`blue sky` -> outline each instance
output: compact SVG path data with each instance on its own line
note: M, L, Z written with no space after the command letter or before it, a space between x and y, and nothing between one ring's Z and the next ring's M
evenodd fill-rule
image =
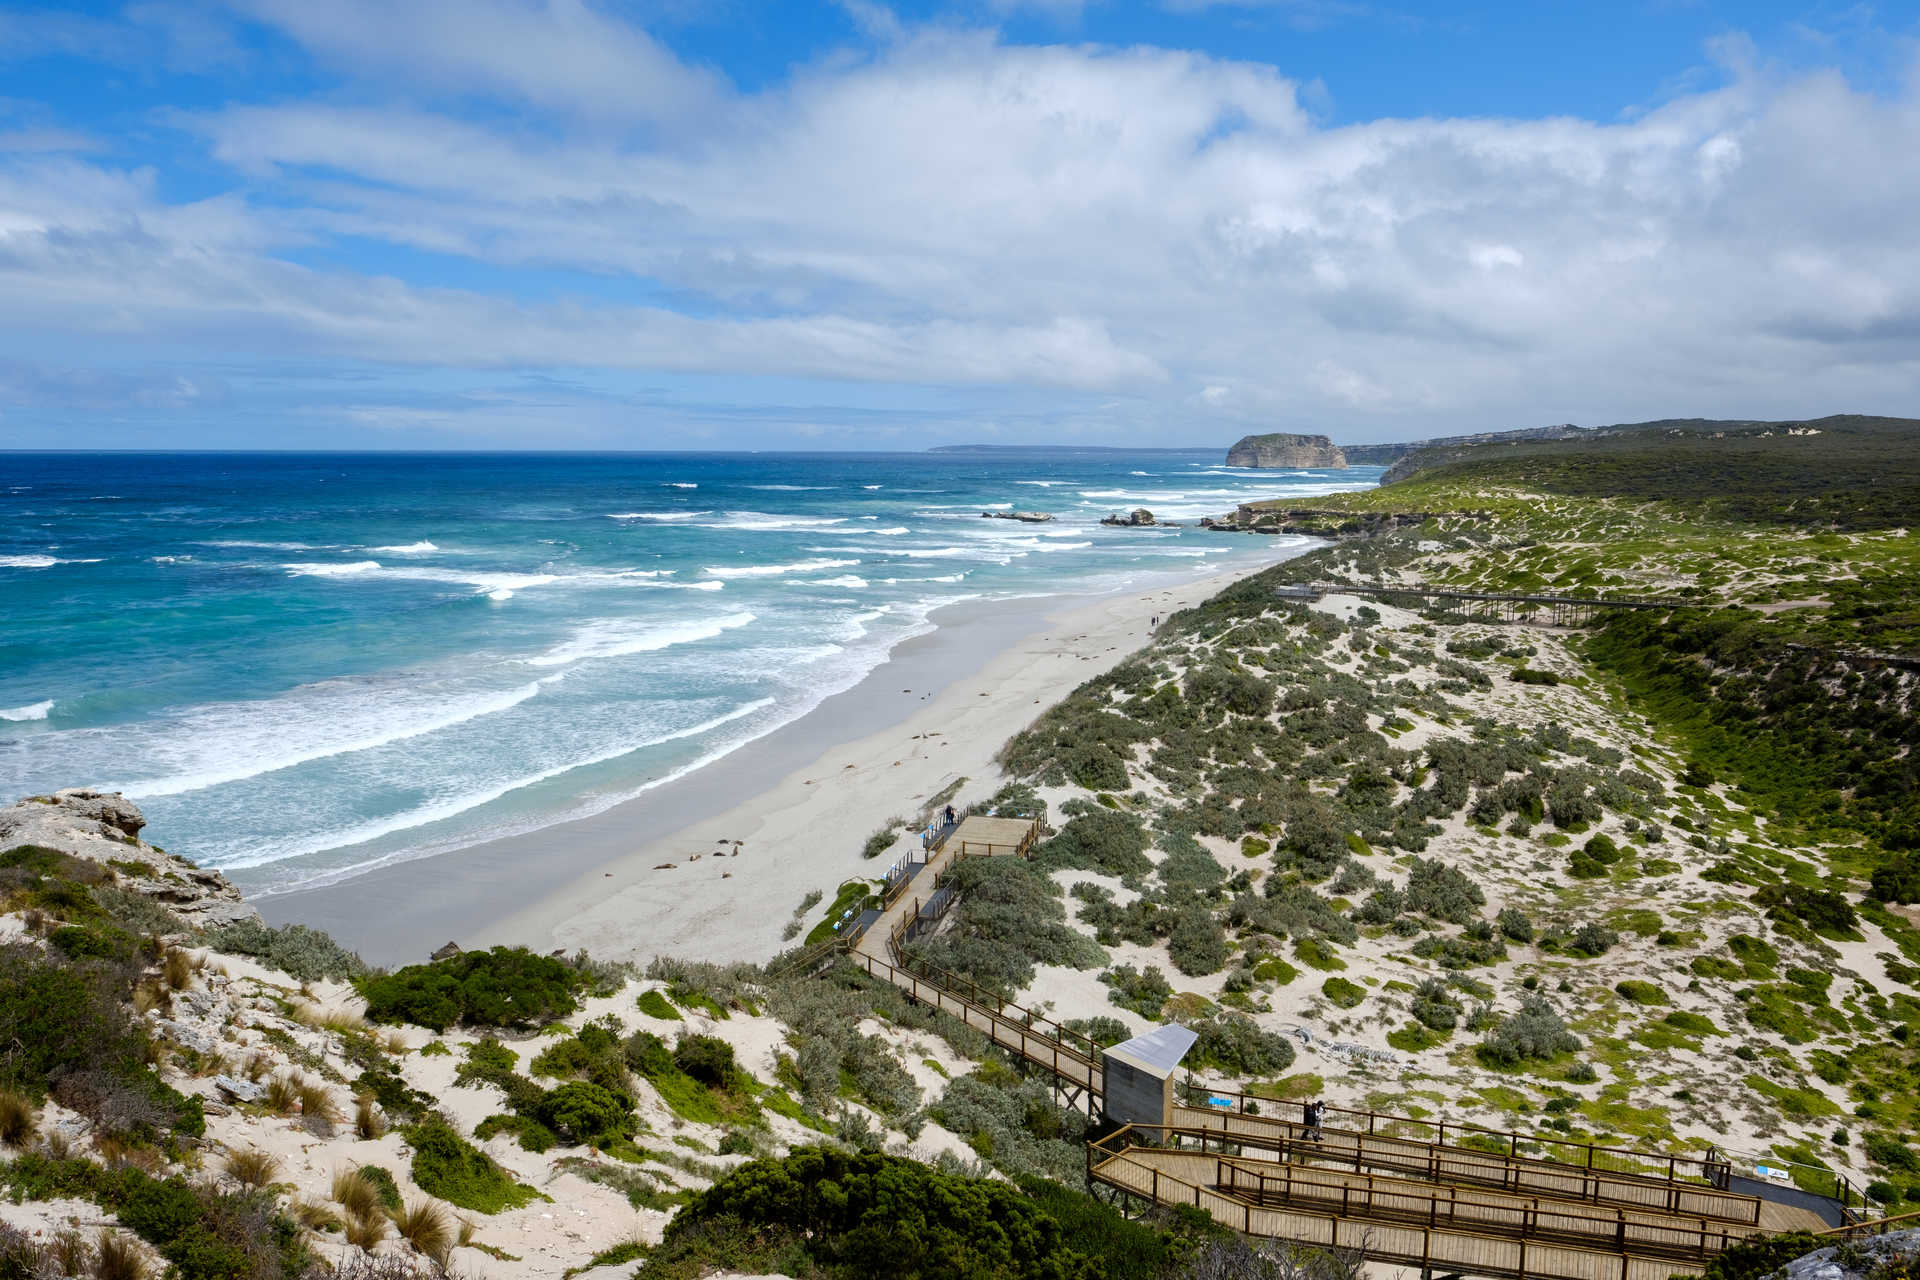
M1379 5L1329 0L937 4L599 3L578 0L146 0L0 13L0 447L913 448L960 441L1217 444L1257 429L1320 430L1349 441L1674 415L1781 416L1850 411L1920 414L1920 165L1920 6L1685 2Z

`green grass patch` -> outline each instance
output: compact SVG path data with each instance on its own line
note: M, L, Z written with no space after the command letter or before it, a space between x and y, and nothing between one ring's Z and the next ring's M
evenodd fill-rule
M637 1006L642 1013L655 1019L673 1021L681 1020L681 1014L659 989L649 989L637 998Z
M1366 996L1365 989L1352 981L1336 976L1326 980L1321 991L1333 1004L1343 1009L1352 1009L1362 1003Z

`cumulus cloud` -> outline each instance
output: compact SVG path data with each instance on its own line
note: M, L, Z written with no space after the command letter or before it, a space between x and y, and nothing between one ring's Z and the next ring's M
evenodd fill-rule
M1322 127L1302 107L1299 87L1267 67L1168 49L1009 45L984 31L900 30L861 57L831 59L760 93L740 93L631 25L575 0L405 5L398 34L358 6L246 0L249 21L272 23L357 84L356 93L235 104L171 117L236 179L225 197L174 203L149 174L78 155L0 154L0 324L433 368L573 367L994 386L1022 398L1017 412L1073 420L1093 392L1114 432L1212 440L1244 422L1320 423L1355 436L1673 413L1757 414L1907 407L1920 367L1920 252L1907 227L1920 193L1920 94L1869 95L1832 72L1783 77L1742 63L1723 87L1682 94L1628 121L1428 119ZM296 250L348 242L385 246L391 266L379 272L295 265ZM410 255L472 261L500 274L497 288L449 283ZM610 282L578 294L516 284L522 272Z

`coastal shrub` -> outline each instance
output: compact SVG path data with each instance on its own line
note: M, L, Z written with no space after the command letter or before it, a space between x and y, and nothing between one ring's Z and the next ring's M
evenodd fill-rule
M1517 907L1508 906L1502 909L1496 918L1496 924L1501 933L1510 940L1523 943L1532 941L1534 934L1534 926L1529 916Z
M1754 903L1768 909L1771 919L1789 923L1797 920L1816 932L1830 936L1845 937L1857 933L1858 916L1850 902L1841 893L1802 885L1773 884L1761 887L1753 896Z
M1405 899L1409 908L1437 919L1463 925L1477 919L1479 907L1485 904L1485 895L1471 878L1457 869L1435 860L1416 858L1409 873Z
M1144 854L1150 843L1148 833L1138 820L1129 814L1107 809L1096 809L1071 818L1054 837L1041 843L1034 851L1034 861L1048 870L1072 868L1092 870L1121 878L1144 874L1152 868L1152 863Z
M916 954L929 963L965 976L1007 998L1032 980L1035 962L1087 969L1105 962L1105 954L1094 941L1067 925L1059 887L1040 869L1022 858L970 858L953 865L947 882L959 896L946 931L914 947Z
M1619 934L1595 922L1587 922L1576 931L1568 943L1568 950L1574 954L1590 958L1602 955L1619 942Z
M1480 1057L1490 1065L1504 1067L1517 1066L1531 1060L1546 1060L1579 1048L1581 1041L1572 1034L1559 1014L1543 996L1531 995L1524 999L1519 1010L1503 1019L1486 1037L1480 1047Z
M1632 1003L1643 1005L1664 1005L1668 1003L1665 991L1655 983L1634 979L1627 979L1616 983L1614 990Z
M1098 1015L1086 1018L1070 1019L1062 1025L1066 1030L1083 1035L1100 1047L1108 1047L1131 1038L1132 1033L1125 1023L1116 1018L1104 1015Z
M850 1153L826 1147L805 1147L782 1158L745 1164L697 1195L675 1216L647 1265L666 1274L699 1273L719 1250L727 1269L757 1273L883 1275L913 1280L994 1275L1014 1280L1058 1280L1080 1269L1080 1259L1063 1247L1061 1225L1011 1185L945 1174L914 1161L870 1152Z
M632 1137L638 1123L632 1112L630 1099L589 1081L572 1080L561 1084L542 1097L532 1118L568 1145L594 1144L602 1147L615 1139Z
M0 1046L0 1087L12 1087L35 1101L51 1096L86 1116L105 1132L149 1139L167 1128L192 1137L205 1133L200 1101L170 1088L146 1063L146 1037L120 1003L129 983L127 971L110 961L84 959L61 963L25 943L0 946Z
M680 1037L673 1050L673 1064L684 1074L713 1088L725 1089L735 1087L742 1073L736 1063L733 1048L727 1041L709 1035L687 1034Z
M1520 666L1513 669L1510 678L1517 683L1538 686L1557 686L1560 682L1559 677L1552 672Z
M1759 1280L1778 1272L1789 1263L1828 1245L1828 1241L1820 1235L1806 1231L1793 1231L1775 1235L1757 1236L1731 1244L1714 1255L1703 1271L1703 1280Z
M1339 1008L1350 1009L1358 1006L1365 998L1366 990L1358 984L1336 976L1326 980L1321 989L1328 1000Z
M861 856L865 859L875 859L892 847L897 837L895 824L890 823L881 827L868 836L861 849Z
M339 945L325 932L298 924L272 927L257 919L245 919L207 931L206 943L213 950L247 955L302 982L351 979L366 972L366 967L357 954Z
M414 1151L410 1170L414 1181L422 1190L459 1207L490 1214L521 1207L541 1197L536 1190L516 1183L492 1159L463 1139L447 1119L436 1113L402 1131Z
M487 951L468 951L444 961L406 967L389 974L362 977L359 990L368 1003L368 1018L382 1022L408 1022L442 1032L456 1024L484 1027L520 1028L543 1024L572 1013L577 1006L575 993L583 980L578 970L557 959L537 955L525 949L500 946Z
M1105 742L1075 743L1061 752L1059 760L1069 779L1077 785L1088 790L1103 792L1124 792L1132 785L1127 769L1120 756Z
M1285 1071L1294 1062L1295 1050L1285 1035L1261 1029L1251 1018L1226 1014L1192 1023L1190 1028L1199 1036L1190 1055L1192 1064L1240 1077L1273 1076Z
M1436 979L1429 978L1423 981L1416 990L1410 1005L1410 1011L1416 1020L1428 1028L1438 1031L1450 1031L1457 1027L1463 1008L1445 985Z
M1218 972L1226 963L1230 954L1225 933L1212 911L1200 906L1183 908L1177 915L1168 945L1173 966L1186 976L1201 976Z
M664 1021L681 1021L681 1014L658 989L649 989L641 994L636 1001L638 1009L648 1017Z
M1034 1174L1059 1179L1071 1177L1076 1161L1084 1162L1085 1117L1057 1105L1044 1081L976 1072L951 1080L930 1113L939 1123L961 1137L978 1156L1009 1175Z
M1120 965L1102 972L1098 978L1110 987L1109 998L1111 1002L1151 1020L1158 1020L1166 1003L1174 993L1164 974L1157 966L1150 965L1142 972L1129 965Z

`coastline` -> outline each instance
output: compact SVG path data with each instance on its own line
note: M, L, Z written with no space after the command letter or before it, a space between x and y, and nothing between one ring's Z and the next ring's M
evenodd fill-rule
M1319 546L1315 541L1222 573L1118 593L963 602L935 611L933 632L905 641L860 682L783 727L684 777L594 816L386 867L335 884L256 898L267 920L322 928L375 964L413 963L450 939L465 947L519 943L540 951L586 949L601 959L644 960L660 953L724 962L764 960L782 948L781 930L805 894L856 877L877 877L891 859L863 860L859 851L868 834L891 816L912 816L930 797L964 776L956 804L992 794L1000 774L993 758L1005 740L1086 679L1105 671L1147 642L1149 619L1207 599L1230 583ZM705 856L735 839L741 842L737 858Z

